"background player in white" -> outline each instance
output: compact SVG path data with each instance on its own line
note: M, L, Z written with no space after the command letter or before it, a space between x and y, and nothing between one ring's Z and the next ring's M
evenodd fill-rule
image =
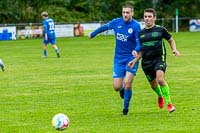
M136 74L138 67L138 63L135 64L133 68L129 68L128 65L129 61L133 60L132 52L136 54L139 52L140 48L139 36L139 32L141 29L139 23L131 17L134 15L134 9L133 5L129 3L125 3L122 7L122 16L124 17L114 19L98 28L94 31L88 35L90 39L94 37L98 34L107 30L113 29L115 34L116 43L114 59L113 72L113 86L115 90L116 91L120 91L120 96L125 99L124 100L123 114L127 116L129 109L129 105L132 95L132 84L134 77Z
M44 57L47 57L47 44L51 43L53 47L54 48L58 58L60 57L60 54L57 46L56 43L55 27L53 19L52 19L48 17L48 13L46 12L42 12L41 15L43 19L43 25L44 33L43 42L44 46L43 48L44 52L43 50Z

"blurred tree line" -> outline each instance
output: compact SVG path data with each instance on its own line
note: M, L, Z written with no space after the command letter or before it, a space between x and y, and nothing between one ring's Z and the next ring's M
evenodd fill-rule
M116 17L121 17L121 7L122 3L126 2L126 0L0 0L0 24L7 24L30 23L41 23L42 20L40 15L42 11L47 11L50 17L54 19L56 22L65 23L85 22L104 21L110 20ZM200 9L200 0L132 0L134 1L128 0L134 4L135 8L135 13L134 18L138 19L142 19L143 15L143 10L150 7L155 8L157 12L157 18L170 18L175 17L175 11L177 7L179 10L179 16L181 17L200 18L199 7Z

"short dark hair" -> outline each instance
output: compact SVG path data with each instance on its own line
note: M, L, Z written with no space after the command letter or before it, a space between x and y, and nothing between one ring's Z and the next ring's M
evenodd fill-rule
M133 12L134 10L134 5L132 1L126 1L128 2L124 2L122 6L122 8L131 8Z
M151 8L148 8L144 10L144 13L147 12L153 13L154 18L156 15L157 15L155 9Z
M47 17L48 15L49 14L45 11L41 13L41 16L43 16Z

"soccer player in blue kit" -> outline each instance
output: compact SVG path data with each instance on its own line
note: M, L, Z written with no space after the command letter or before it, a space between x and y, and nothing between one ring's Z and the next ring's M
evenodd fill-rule
M43 26L44 32L43 45L44 43L43 52L44 56L42 57L47 57L47 44L51 43L53 47L54 48L58 58L60 58L60 54L57 46L56 43L55 27L53 19L52 19L48 17L48 13L46 12L42 12L41 15L43 19Z
M132 4L127 3L122 6L122 16L124 16L120 18L116 18L103 25L88 35L90 37L88 38L93 38L98 34L107 30L113 29L114 30L116 42L114 59L113 72L113 86L115 90L116 91L120 91L120 95L124 100L123 114L126 115L128 114L130 101L132 96L132 83L136 74L138 67L138 63L135 64L133 68L129 68L128 65L129 61L130 61L134 58L132 54L132 52L136 54L134 55L137 56L137 54L140 50L139 33L141 29L139 23L131 17L134 15L134 8Z

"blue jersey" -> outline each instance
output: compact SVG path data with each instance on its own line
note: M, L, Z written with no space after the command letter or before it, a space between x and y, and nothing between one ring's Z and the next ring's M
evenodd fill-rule
M98 28L93 32L91 34L91 38L95 37L98 34L104 31L108 30L113 29L115 34L116 44L115 51L114 62L123 62L128 60L132 60L129 58L133 58L132 51L134 50L138 52L140 51L140 44L139 37L139 33L141 30L139 23L137 21L133 19L129 22L126 22L122 19L124 18L117 18L112 20L106 24Z
M53 19L49 18L46 18L43 22L44 34L47 34L48 38L51 39L56 37L55 32L55 27Z

